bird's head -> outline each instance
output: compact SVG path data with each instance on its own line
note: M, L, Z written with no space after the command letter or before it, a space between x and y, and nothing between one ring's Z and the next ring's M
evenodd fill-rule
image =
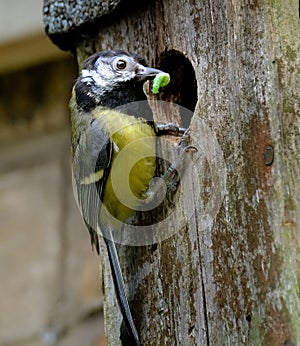
M154 79L156 75L162 71L147 66L144 59L138 56L122 50L111 50L95 53L85 61L83 68L75 86L76 99L78 103L82 102L83 108L87 108L98 105L110 107L116 107L128 102L140 101L146 99L143 89L143 85L145 81Z

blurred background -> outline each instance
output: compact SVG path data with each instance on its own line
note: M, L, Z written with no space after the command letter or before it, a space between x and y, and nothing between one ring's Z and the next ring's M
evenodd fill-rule
M74 59L70 54L61 51L51 43L44 33L42 18L42 1L30 0L0 0L0 278L1 282L0 299L0 346L36 346L40 345L77 346L94 346L105 345L105 339L103 335L102 300L100 295L98 261L96 254L92 252L88 233L84 227L73 196L70 167L70 135L68 105L71 88L77 74Z

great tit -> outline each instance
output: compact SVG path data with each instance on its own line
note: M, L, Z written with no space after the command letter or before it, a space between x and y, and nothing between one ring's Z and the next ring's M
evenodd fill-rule
M72 131L72 156L73 174L78 202L85 222L90 234L92 245L99 254L99 242L97 230L101 229L107 248L117 298L127 331L133 345L140 345L139 337L131 313L125 292L123 280L115 244L111 235L119 225L112 220L124 222L134 214L136 204L146 198L147 190L156 170L156 136L159 130L157 126L148 118L152 115L143 87L146 80L153 80L160 70L148 67L143 59L137 55L121 50L110 50L96 53L87 59L73 88L70 104ZM129 181L125 181L121 170L112 174L114 163L122 152L124 165L134 163L129 176ZM115 185L122 186L126 184L130 187L128 196L123 196L121 203L114 189ZM125 108L133 102L137 102L134 107ZM122 151L126 146L130 146L130 150Z

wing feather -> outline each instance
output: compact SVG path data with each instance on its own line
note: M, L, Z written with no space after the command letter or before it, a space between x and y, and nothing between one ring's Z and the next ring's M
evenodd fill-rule
M113 152L113 144L110 138L109 133L105 131L97 119L92 119L88 128L81 134L76 148L73 148L73 174L75 182L78 202L84 220L90 234L92 246L96 248L97 253L99 254L99 245L98 236L96 231L101 225L100 215L102 204L105 185L110 171Z

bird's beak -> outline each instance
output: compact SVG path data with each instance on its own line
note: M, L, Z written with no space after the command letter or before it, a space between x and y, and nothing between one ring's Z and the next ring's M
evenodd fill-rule
M156 75L163 72L164 71L162 71L158 69L142 66L141 67L141 68L137 74L138 78L142 80L150 80L154 79Z

